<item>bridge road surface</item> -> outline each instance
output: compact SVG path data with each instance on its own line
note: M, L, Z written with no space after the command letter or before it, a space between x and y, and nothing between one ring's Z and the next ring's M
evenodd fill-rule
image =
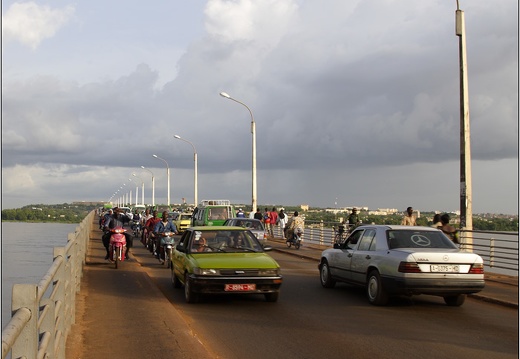
M117 271L104 258L104 250L100 242L101 232L94 229L78 304L76 322L68 339L67 358L192 358L346 358L394 358L399 352L401 357L444 358L460 357L485 358L518 358L518 285L514 286L514 280L499 291L505 299L496 301L507 305L496 305L469 298L462 308L446 307L441 298L417 296L413 301L406 298L400 300L388 307L375 307L368 304L362 291L340 284L334 291L320 288L316 263L308 260L319 251L306 244L298 251L286 248L282 242L270 241L276 250L270 253L282 264L285 281L279 303L266 303L261 296L234 300L227 297L211 297L196 306L184 303L183 290L174 290L171 285L169 271L148 253L139 241L135 240L132 261L124 262ZM127 296L129 313L118 305ZM486 297L493 297L494 285L488 285ZM277 250L292 253L294 257L278 254Z
M215 358L215 356L207 351L185 321L182 316L166 298L134 258L120 263L119 269L115 269L114 264L104 259L106 253L101 241L101 233L96 222L93 226L81 288L77 298L75 323L67 339L66 357L70 359L132 358L177 358L196 359ZM134 240L134 245L144 249L139 240Z

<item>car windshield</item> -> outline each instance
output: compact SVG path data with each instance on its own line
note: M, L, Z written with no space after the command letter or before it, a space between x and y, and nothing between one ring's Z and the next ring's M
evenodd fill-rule
M191 215L189 214L181 214L180 220L189 220L191 219Z
M264 230L264 227L262 222L257 220L239 219L237 219L233 225L254 230Z
M407 248L439 248L452 249L457 247L451 240L440 231L403 230L389 230L387 233L388 249Z
M211 231L207 231L194 231L192 237L190 248L192 252L197 252L206 253L210 252L215 253L252 252L260 252L264 250L254 235L252 235L249 231L235 230L215 230Z

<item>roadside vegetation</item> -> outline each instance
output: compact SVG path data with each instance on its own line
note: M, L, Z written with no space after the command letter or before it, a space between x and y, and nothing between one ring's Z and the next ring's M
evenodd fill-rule
M80 223L83 218L91 211L99 207L100 205L75 203L73 204L64 203L62 204L48 205L42 204L30 205L15 209L7 209L1 211L1 221L45 222L64 223ZM492 231L509 231L518 232L518 215L488 214L473 214L473 226L474 230ZM300 207L284 206L286 213L290 215L296 210L309 221L322 221L328 223L339 223L343 220L346 220L349 214L348 212L330 213L321 208L311 208L307 211L303 211ZM363 223L386 224L400 224L404 213L400 213L381 216L382 215L370 215L365 211L360 211L360 218ZM431 212L422 212L416 223L420 225L428 226L432 224L432 219L435 213ZM455 227L459 222L459 217L450 212L451 222ZM267 206L270 210L274 205L260 205L261 210ZM249 206L242 204L235 205L246 208ZM276 205L277 208L281 208L281 205Z
M89 212L96 208L96 206L90 205L75 205L64 203L62 204L48 205L40 204L25 206L21 208L13 209L8 209L2 210L1 215L2 221L40 222L65 223L80 223L86 216Z

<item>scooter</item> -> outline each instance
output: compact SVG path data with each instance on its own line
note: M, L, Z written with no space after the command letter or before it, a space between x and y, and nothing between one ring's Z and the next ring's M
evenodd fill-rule
M140 237L141 233L141 224L138 222L131 221L131 228L133 232L133 236L136 238Z
M286 244L290 249L291 245L294 245L295 248L298 249L300 248L303 234L303 230L300 228L295 228L293 234L292 238L287 238Z
M116 227L110 230L111 233L109 245L109 259L115 263L115 267L117 270L119 263L125 260L126 246L126 237L125 235L126 229L120 227Z
M162 237L161 240L161 246L163 247L164 253L164 260L163 265L165 261L167 264L167 268L170 268L171 264L171 259L173 251L174 242L175 242L173 235L174 235L174 232L165 232Z

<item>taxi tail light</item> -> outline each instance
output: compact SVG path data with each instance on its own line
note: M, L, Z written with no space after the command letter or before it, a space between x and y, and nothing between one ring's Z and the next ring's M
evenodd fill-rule
M471 274L484 274L484 267L483 263L474 263L471 267L468 273Z
M398 271L404 273L420 273L422 272L417 263L415 262L400 262L399 266Z

